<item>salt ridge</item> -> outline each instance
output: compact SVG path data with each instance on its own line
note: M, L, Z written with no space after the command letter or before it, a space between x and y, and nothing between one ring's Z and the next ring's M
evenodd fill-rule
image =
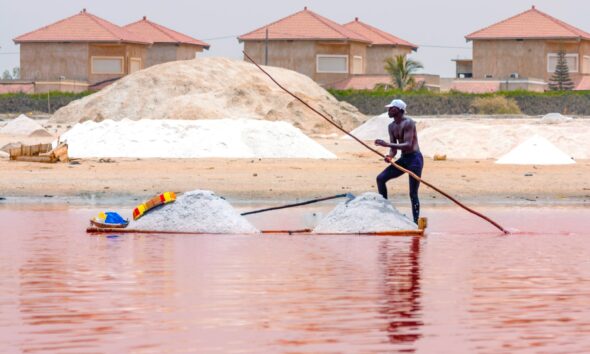
M75 158L99 158L103 157L122 158L289 158L335 159L335 155L291 125L285 122L273 122L246 118L242 119L227 119L191 121L185 120L144 120L134 121L126 119L119 121L106 120L99 123L89 121L78 124L61 136L60 140L68 143L69 156Z

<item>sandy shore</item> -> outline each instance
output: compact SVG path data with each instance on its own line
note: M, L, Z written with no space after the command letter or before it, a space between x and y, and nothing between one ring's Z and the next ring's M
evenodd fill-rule
M211 190L231 200L285 201L334 195L345 192L358 193L376 190L375 177L386 165L375 155L353 141L337 139L319 139L318 141L338 156L337 160L276 159L114 159L114 163L97 160L78 160L79 164L47 164L9 161L0 157L0 195L5 203L38 199L93 200L131 202L167 190L180 192L197 189ZM459 160L437 161L426 159L423 178L461 201L473 203L548 203L571 204L590 203L590 160L577 161L574 165L540 166L497 165L491 160ZM389 190L395 200L407 200L408 178L404 176L388 183ZM445 197L424 185L420 189L422 203L448 203Z

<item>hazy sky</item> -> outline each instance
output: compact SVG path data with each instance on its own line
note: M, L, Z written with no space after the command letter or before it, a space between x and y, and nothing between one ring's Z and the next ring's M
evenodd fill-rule
M119 25L124 25L137 20L145 15L151 20L211 44L211 49L205 52L205 56L222 56L241 59L242 46L235 37L303 9L304 6L317 13L339 23L346 23L358 17L363 21L418 45L420 49L411 56L422 62L425 68L424 72L448 76L454 76L453 58L471 58L471 44L464 40L465 35L526 10L535 5L540 10L590 33L590 1L586 0L486 0L415 0L411 1L383 0L363 0L349 3L341 0L261 0L239 1L222 0L206 1L170 0L164 1L142 0L37 0L0 0L0 72L19 65L19 47L11 40L17 36L75 14L84 8L96 15Z

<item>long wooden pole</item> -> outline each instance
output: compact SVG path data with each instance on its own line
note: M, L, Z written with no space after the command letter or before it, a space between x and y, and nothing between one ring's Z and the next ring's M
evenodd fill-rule
M355 140L366 148L385 159L385 155L365 143L341 127L332 120L325 115L314 108L284 87L278 82L266 71L259 65L243 50L245 57L274 82L277 86L300 102L334 126L341 131ZM399 170L409 174L411 176L418 181L423 183L438 192L469 212L487 221L504 233L505 234L510 233L500 225L488 217L466 206L445 192L425 181L414 173L391 161L390 163Z

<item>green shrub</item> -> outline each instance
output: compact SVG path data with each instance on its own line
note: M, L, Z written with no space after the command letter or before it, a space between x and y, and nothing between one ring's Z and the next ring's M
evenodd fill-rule
M512 98L507 98L503 96L492 96L490 97L476 97L471 103L471 107L473 107L476 113L481 114L522 114L522 113L516 101Z

